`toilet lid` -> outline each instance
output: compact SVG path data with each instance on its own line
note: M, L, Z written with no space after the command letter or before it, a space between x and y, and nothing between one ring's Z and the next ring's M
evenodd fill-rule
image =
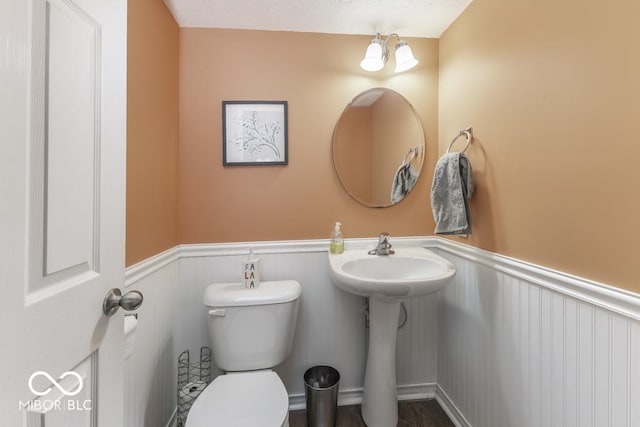
M288 395L283 383L274 371L255 371L254 372L232 373L219 376L201 393L194 403L189 412L185 427L223 426L228 427L281 427L286 420L288 412Z

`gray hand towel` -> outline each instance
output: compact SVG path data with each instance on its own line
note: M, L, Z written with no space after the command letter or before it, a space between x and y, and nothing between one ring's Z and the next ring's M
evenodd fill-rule
M468 201L474 189L472 169L467 157L462 153L457 152L444 154L436 164L431 193L431 203L434 219L436 223L435 234L471 234L471 219Z
M391 194L391 203L395 204L404 199L415 185L418 178L418 174L410 163L403 163L396 171L392 185Z

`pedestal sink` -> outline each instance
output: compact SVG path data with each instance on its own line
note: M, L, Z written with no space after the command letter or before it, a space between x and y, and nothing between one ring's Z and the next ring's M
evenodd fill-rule
M397 425L398 416L396 378L396 350L397 330L400 306L402 300L435 292L442 288L455 273L455 266L445 259L426 249L419 247L395 248L395 253L391 255L369 255L366 249L350 249L341 254L329 254L330 277L336 286L348 292L369 298L369 344L362 405L362 416L368 427L391 427Z

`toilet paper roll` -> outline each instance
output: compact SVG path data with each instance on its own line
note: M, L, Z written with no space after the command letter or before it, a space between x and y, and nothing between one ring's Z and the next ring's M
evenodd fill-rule
M124 319L124 334L125 338L124 347L124 361L128 360L131 356L133 352L136 334L137 326L138 321L136 317L132 315L126 315Z

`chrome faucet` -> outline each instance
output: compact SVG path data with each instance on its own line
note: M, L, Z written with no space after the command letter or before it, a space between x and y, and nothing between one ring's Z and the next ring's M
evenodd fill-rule
M369 255L390 255L395 253L390 242L389 243L390 235L386 232L382 232L379 236L379 241L377 247L373 249L368 252Z

